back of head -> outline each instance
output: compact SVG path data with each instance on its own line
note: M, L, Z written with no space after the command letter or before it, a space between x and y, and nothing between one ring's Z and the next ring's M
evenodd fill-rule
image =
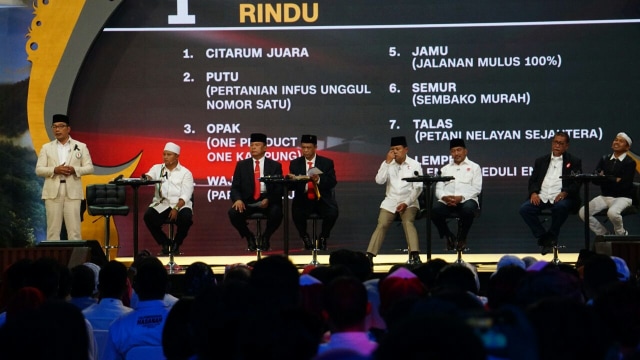
M93 296L96 284L95 283L95 275L92 269L82 264L74 266L71 270L71 288L70 293L72 297L84 297Z
M595 297L606 288L619 281L618 276L617 267L614 261L610 256L602 254L596 254L585 261L583 269L583 281L585 286L585 290L589 298Z
M162 262L156 257L148 257L140 260L137 266L137 272L134 279L134 288L140 300L162 300L164 297L167 289L168 281L168 274Z
M98 286L101 298L121 298L124 293L127 289L127 267L122 263L115 260L111 260L100 269L99 276L99 282Z
M338 331L351 328L359 325L363 327L368 307L368 298L367 291L363 283L358 279L354 277L345 276L334 279L325 287L324 296L324 307L329 317L329 321L332 326L334 331Z
M25 280L27 286L32 286L39 289L46 298L55 298L58 294L62 267L57 260L52 258L43 257L34 261L29 267L27 271L26 282Z
M420 279L427 289L430 291L434 288L437 275L448 263L443 259L437 258L428 261L413 268L412 270L416 275Z
M207 288L216 286L216 280L213 271L210 266L203 262L194 262L186 269L184 277L184 296L189 296L193 297L196 296Z
M582 285L580 279L570 273L549 265L543 269L538 271L528 271L522 279L518 282L515 294L515 302L521 306L527 306L547 298L566 298L578 302L583 301Z
M295 265L286 257L278 255L272 255L258 260L253 267L251 274L250 283L257 299L264 304L266 308L281 309L290 308L298 306L299 296L299 274Z
M467 291L477 295L479 290L477 284L475 275L471 269L466 266L458 264L449 264L443 268L437 276L435 287L438 291L446 289L456 289L462 291Z
M371 276L371 267L368 259L365 253L346 249L341 249L330 252L329 261L330 266L344 265L350 269L352 273L362 281L368 280Z
M0 338L3 354L19 355L21 359L87 359L89 352L89 337L84 317L79 308L72 304L61 300L52 299L45 301L42 305L31 311L23 312L15 321L7 322L2 330L4 332ZM34 341L34 334L40 335Z

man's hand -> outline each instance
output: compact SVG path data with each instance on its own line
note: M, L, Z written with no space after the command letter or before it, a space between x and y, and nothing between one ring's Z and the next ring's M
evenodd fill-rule
M532 193L530 197L530 203L537 206L539 205L541 201L539 196L538 193Z
M408 207L408 205L404 203L400 203L396 208L396 212L400 213L401 215Z
M441 198L442 202L443 200L447 206L457 206L462 200L462 196L450 195L446 195Z
M393 150L391 150L387 153L385 162L388 164L390 164L395 158L395 154Z
M246 207L243 201L242 200L238 200L233 203L232 208L241 213L245 211Z

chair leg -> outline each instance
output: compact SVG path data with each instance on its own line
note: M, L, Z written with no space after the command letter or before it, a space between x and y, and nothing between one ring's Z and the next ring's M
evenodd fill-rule
M175 262L174 257L175 252L174 251L175 227L174 229L175 224L173 223L169 223L169 239L171 243L169 247L169 261L166 266L167 270L169 274L174 274L180 271L181 267Z
M110 250L115 248L119 248L119 246L111 245L110 244L110 223L111 215L104 215L105 221L105 243L104 245L105 253L107 261L110 261Z
M257 218L256 223L256 252L257 260L259 260L262 258L263 246L262 241L262 237L261 220Z
M562 245L554 244L553 247L553 257L552 262L556 265L557 265L561 262L558 256L559 252L558 248L563 248L566 246Z
M319 248L319 240L317 234L316 225L317 227L317 221L316 219L312 219L312 232L314 247L312 250L312 260L310 263L311 265L315 265L315 266L319 265L319 261L317 260L317 256Z
M105 219L105 243L104 245L106 257L107 261L110 261L110 248L111 250L110 241L110 215L104 215Z

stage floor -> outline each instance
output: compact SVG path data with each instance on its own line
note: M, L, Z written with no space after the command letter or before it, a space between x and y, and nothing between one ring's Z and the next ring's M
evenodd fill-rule
M226 265L238 263L247 263L257 260L256 254L251 255L238 256L175 256L174 261L179 267L184 268L195 262L203 262L211 266L216 275L222 275ZM504 254L483 254L463 253L462 258L463 261L476 265L479 272L494 272L498 261ZM374 273L386 273L395 264L405 263L408 259L407 254L379 254L374 260ZM292 262L301 270L312 261L312 254L307 255L288 255ZM522 258L528 256L533 257L538 260L553 261L553 253L543 256L539 253L520 253L518 254L511 254ZM559 260L564 263L574 264L578 258L579 253L558 253ZM431 259L440 258L450 263L456 262L457 257L456 253L450 254L441 254L433 255ZM320 265L328 265L329 258L328 254L317 255L317 260ZM119 257L115 259L122 262L128 266L133 262L133 257ZM169 256L158 256L163 263L168 264L170 259ZM265 252L261 255L265 257L270 255L281 254L276 252ZM426 255L422 254L421 258L423 262L426 262Z

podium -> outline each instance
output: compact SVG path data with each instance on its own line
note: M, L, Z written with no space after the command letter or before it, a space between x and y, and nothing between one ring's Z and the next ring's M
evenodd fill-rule
M300 182L308 182L308 179L297 179L289 178L281 176L265 176L258 179L265 183L278 184L283 186L283 250L285 256L288 256L289 250L289 202L288 195L290 187Z
M426 208L426 225L427 261L431 260L432 250L431 224L432 198L432 185L438 182L444 182L456 179L452 176L437 176L423 175L401 179L408 182L421 182L424 184L423 195Z
M562 179L569 179L576 182L579 182L583 189L583 202L585 210L584 229L584 239L585 243L584 248L585 250L589 250L590 246L589 211L589 183L595 180L609 180L615 177L612 175L584 174L573 174L569 175L564 175L559 177Z
M149 180L141 178L121 178L113 181L114 184L119 185L126 185L132 187L134 196L133 200L133 255L134 259L138 252L138 210L139 206L138 201L138 190L140 186L154 185L161 182L160 180Z

